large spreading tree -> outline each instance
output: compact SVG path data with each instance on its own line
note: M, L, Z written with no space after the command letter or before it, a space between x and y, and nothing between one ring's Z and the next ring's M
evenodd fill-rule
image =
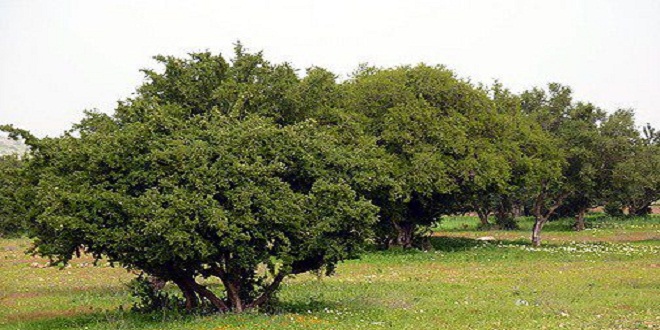
M35 252L66 263L76 253L85 252L175 283L182 291L190 310L206 300L221 311L243 311L266 303L288 275L321 270L331 272L339 261L358 256L370 234L378 209L355 191L375 189L383 160L377 156L378 148L362 147L362 140L345 143L337 137L336 128L306 117L305 111L322 111L322 104L307 109L299 106L300 90L301 81L288 65L274 65L264 60L261 54L246 53L239 44L233 63L208 53L191 54L189 58L156 57L165 67L162 72L145 71L148 79L133 98L123 101L112 116L90 111L83 120L60 137L37 139L25 132L9 126L4 130L27 138L32 150L27 166L28 177L34 186L32 233L35 237ZM200 277L216 277L224 284L224 295L213 292L198 282Z

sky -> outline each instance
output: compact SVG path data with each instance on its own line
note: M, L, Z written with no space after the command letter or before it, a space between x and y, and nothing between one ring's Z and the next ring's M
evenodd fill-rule
M151 57L158 54L181 56L194 51L209 51L230 55L234 43L239 40L251 51L263 50L266 58L273 62L289 62L302 73L312 65L325 67L345 79L361 62L383 67L417 63L442 64L474 82L492 83L495 78L516 92L555 81L572 87L576 100L592 102L610 113L620 108L635 108L639 125L648 123L660 128L660 0L613 1L456 0L376 1L253 0L215 1L132 1L0 0L0 124L9 123L31 131L38 136L57 136L81 119L86 108L112 113L118 100L129 97L143 81L142 68L159 68Z

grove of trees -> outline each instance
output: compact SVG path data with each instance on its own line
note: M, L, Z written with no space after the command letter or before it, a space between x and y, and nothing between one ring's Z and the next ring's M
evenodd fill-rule
M531 215L535 220L531 243L540 246L542 226L556 217L576 217L575 230L584 230L586 211L601 205L614 212L627 209L630 214L643 215L660 196L660 133L648 124L640 133L630 109L608 114L591 103L575 101L569 87L554 83L517 94L496 82L492 86L476 85L443 66L416 65L387 68L360 66L350 78L342 82L330 71L313 66L302 77L288 64L275 64L237 44L232 60L206 52L182 58L157 56L161 70L144 70L146 79L133 96L120 102L112 115L88 110L83 120L58 137L38 138L9 124L0 127L13 138L24 139L30 150L25 155L0 157L0 235L23 233L35 238L33 252L64 263L82 251L175 284L183 294L187 310L208 302L218 310L239 312L267 304L287 276L312 271L331 273L339 261L357 257L368 245L415 247L426 232L445 215L475 211L485 228L515 229L517 215ZM218 278L223 284L224 294L210 291L198 278Z

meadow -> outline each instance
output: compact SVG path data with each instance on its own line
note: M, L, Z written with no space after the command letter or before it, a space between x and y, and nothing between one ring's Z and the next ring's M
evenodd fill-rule
M144 314L129 311L135 299L130 295L126 285L135 275L119 267L114 268L102 261L95 265L90 257L75 258L67 268L44 267L46 260L24 254L31 241L24 238L0 240L0 329L660 329L660 216L629 219L615 219L599 216L587 218L588 229L580 232L570 231L571 219L550 222L543 231L543 246L534 249L529 242L530 219L522 219L520 231L477 231L478 220L473 217L447 217L434 230L429 251L407 250L371 251L359 259L340 264L334 276L325 277L308 274L287 280L271 313L250 312L239 315L189 315L167 311ZM475 238L492 235L496 241L480 241ZM212 289L220 284L208 283Z

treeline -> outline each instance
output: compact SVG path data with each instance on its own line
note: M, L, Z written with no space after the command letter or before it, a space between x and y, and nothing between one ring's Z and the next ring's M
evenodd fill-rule
M121 101L112 115L89 111L83 120L59 137L39 139L10 125L1 127L13 137L25 139L31 150L23 159L11 156L0 159L0 228L4 233L25 230L36 238L34 252L65 262L82 250L175 283L183 293L189 310L207 301L219 310L240 311L267 303L285 276L323 268L330 273L338 261L354 257L371 241L384 248L394 245L413 248L421 234L445 215L475 211L485 227L516 228L515 216L526 214L535 217L532 244L540 245L542 227L554 217L575 216L577 230L583 229L586 210L602 205L611 213L647 214L651 203L660 198L660 133L647 124L640 133L631 109L608 114L591 103L574 101L570 87L554 84L516 94L499 84L475 85L442 66L419 65L384 68L361 66L345 82L324 68L312 67L302 77L289 65L267 62L261 53L249 53L239 44L231 61L210 53L195 53L186 58L156 56L163 70L144 70L146 81L131 98ZM225 297L219 297L195 281L198 276L219 278L225 286ZM259 274L260 265L267 265L268 272Z

